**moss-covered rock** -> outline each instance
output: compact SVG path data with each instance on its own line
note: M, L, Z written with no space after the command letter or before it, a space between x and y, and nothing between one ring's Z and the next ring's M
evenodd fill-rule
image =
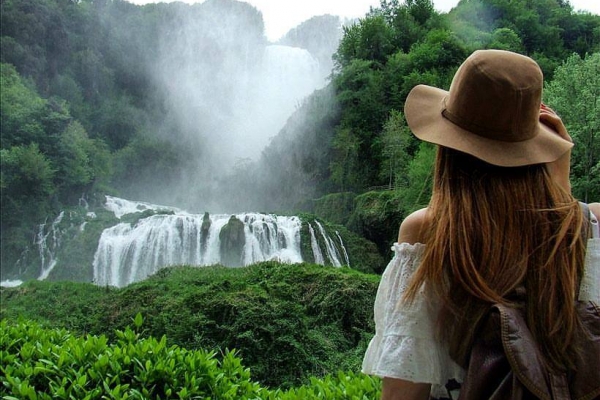
M221 263L227 266L234 267L243 266L243 253L245 241L244 223L234 216L231 216L228 222L221 230L219 234Z
M360 234L360 235L377 244L380 253L384 258L388 258L391 253L390 250L391 246L398 236L398 230L404 217L404 213L400 198L397 191L373 191L362 194L356 197L355 202L355 209L347 225L349 229Z
M355 210L355 199L357 195L351 192L344 192L342 193L337 193L329 194L318 199L314 200L313 211L317 216L331 222L332 223L346 226Z
M207 240L208 240L210 228L212 224L209 213L205 212L202 219L200 240L201 242L201 250L202 254L206 254Z

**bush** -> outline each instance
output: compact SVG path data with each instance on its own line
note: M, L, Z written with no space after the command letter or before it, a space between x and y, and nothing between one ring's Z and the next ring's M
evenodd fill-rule
M34 323L22 323L11 325L3 320L0 346L2 353L2 393L5 399L72 399L88 399L113 398L122 399L175 398L201 398L242 399L257 398L262 390L258 384L250 380L249 370L242 367L240 359L235 356L235 352L226 352L221 361L215 358L216 353L203 350L190 351L176 346L168 346L164 336L159 340L151 337L142 338L130 328L116 332L117 340L116 344L109 344L106 336L95 336L77 337L62 329L45 329ZM136 316L136 325L141 325L141 315Z
M168 346L164 336L159 340L152 337L144 338L130 328L115 332L117 340L111 344L105 335L77 337L64 329L47 329L32 321L10 324L4 319L0 324L0 348L1 360L0 393L3 399L98 399L103 398L126 399L194 398L296 400L305 399L359 399L379 397L379 380L362 374L340 373L320 379L311 378L310 384L295 389L270 391L251 380L249 369L244 368L235 351L227 351L217 360L215 351L197 350L192 351L176 346ZM142 317L139 313L134 320L137 330L142 325Z
M354 201L357 195L350 192L345 192L343 193L334 193L326 195L313 201L314 212L317 216L335 224L346 225L350 217L354 211Z

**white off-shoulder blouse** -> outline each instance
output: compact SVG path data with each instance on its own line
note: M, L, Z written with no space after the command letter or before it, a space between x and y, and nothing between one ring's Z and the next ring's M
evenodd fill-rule
M374 314L376 333L369 345L363 360L362 371L367 374L432 384L431 396L435 398L449 397L444 384L453 379L462 383L465 371L451 360L446 346L436 338L434 328L439 306L435 298L427 293L427 286L422 287L413 303L409 305L401 303L401 299L415 270L419 266L425 246L424 244L395 243L392 249L395 254L383 273L374 304ZM592 215L592 237L588 239L585 270L580 289L579 299L600 304L600 237L598 219Z

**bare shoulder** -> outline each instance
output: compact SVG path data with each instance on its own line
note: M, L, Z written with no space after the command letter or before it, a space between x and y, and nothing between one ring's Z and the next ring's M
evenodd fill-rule
M424 239L426 230L429 225L429 214L427 208L423 208L412 213L404 219L400 227L398 239L398 243L407 243L411 244L418 243L424 243Z
M600 203L590 203L588 204L589 208L594 215L595 216L598 218L600 218Z

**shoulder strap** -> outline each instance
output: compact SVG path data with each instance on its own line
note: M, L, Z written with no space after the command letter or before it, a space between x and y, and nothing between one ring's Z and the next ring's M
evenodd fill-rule
M583 219L581 229L581 234L584 244L584 261L585 259L585 253L587 250L587 240L591 235L591 231L590 210L588 205L583 202L579 202L580 207L583 215ZM579 297L579 293L581 284L583 277L584 266L578 270L577 282L576 299L580 298Z
M583 215L582 234L584 241L588 241L587 240L591 235L590 236L591 231L590 212L589 206L585 203L583 202L579 202L580 207Z

